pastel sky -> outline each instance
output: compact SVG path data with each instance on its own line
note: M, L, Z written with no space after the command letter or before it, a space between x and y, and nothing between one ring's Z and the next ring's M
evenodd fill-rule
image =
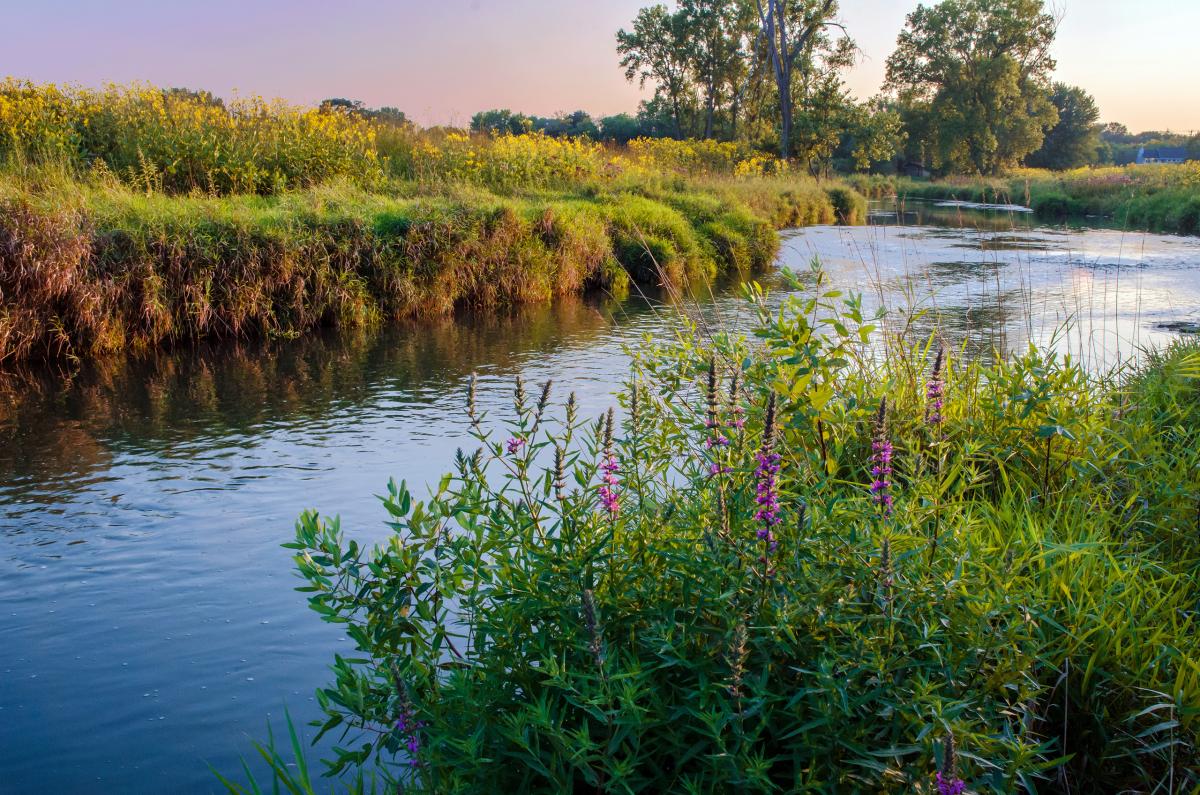
M0 0L3 40L0 50L0 74L46 81L85 83L145 81L160 85L206 88L220 95L259 94L308 104L333 95L399 107L420 123L464 123L477 110L501 106L540 115L583 108L597 115L633 110L643 94L618 69L613 37L648 0L199 0ZM1056 48L1059 79L1084 86L1096 96L1105 120L1121 121L1134 129L1200 130L1200 53L1195 38L1200 28L1200 0L1057 0L1064 15ZM885 61L908 12L918 5L908 0L842 0L842 19L862 50L862 60L847 80L857 95L867 97L879 90Z

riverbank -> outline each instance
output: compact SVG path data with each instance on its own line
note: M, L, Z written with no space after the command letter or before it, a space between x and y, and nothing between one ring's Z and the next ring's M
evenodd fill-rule
M1180 165L1154 165L1079 169L1063 172L1034 169L1023 169L1000 178L954 177L933 181L888 177L852 177L848 179L856 189L869 195L944 201L949 200L994 204L1017 204L1031 208L1041 219L1064 220L1098 217L1106 218L1131 231L1156 231L1200 235L1200 162Z
M847 188L800 179L764 178L753 180L638 180L619 185L501 195L472 185L425 186L400 181L372 191L345 180L272 196L175 196L140 193L115 182L0 182L0 362L7 364L34 359L84 358L132 347L151 347L211 338L294 335L324 324L357 325L385 320L431 318L462 307L483 311L597 289L620 294L630 281L698 286L728 272L753 272L769 266L778 248L777 228L820 223L862 223L866 201Z
M741 144L642 139L620 148L541 135L468 135L456 130L418 130L404 122L384 123L346 109L301 107L254 98L226 103L207 94L140 85L91 88L0 81L0 367L35 359L81 359L127 348L147 348L212 338L290 336L324 325L362 325L388 319L430 318L461 308L483 311L597 289L621 294L630 280L688 288L732 271L748 272L768 266L779 247L775 229L820 223L865 221L865 200L842 182L821 182L790 173L788 165Z

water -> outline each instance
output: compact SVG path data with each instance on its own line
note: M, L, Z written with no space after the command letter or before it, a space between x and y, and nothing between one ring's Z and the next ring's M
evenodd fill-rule
M461 400L470 371L481 373L480 405L498 412L507 403L514 373L534 381L555 378L559 396L576 389L586 411L600 412L628 364L622 347L678 329L676 315L653 298L635 296L627 301L582 300L526 310L512 317L365 333L319 334L297 341L173 352L95 366L69 377L46 374L0 389L0 783L3 793L217 792L209 767L232 773L271 720L278 730L285 707L299 723L318 715L311 692L328 681L327 664L350 645L308 609L284 549L297 513L307 506L342 515L346 530L366 540L382 537L384 514L374 499L391 475L418 484L436 480L462 443ZM1043 228L1024 215L917 205L875 208L872 227L818 227L787 234L781 261L794 268L819 255L835 285L863 291L866 304L929 310L915 324L925 332L939 324L947 339L979 352L1049 343L1099 369L1172 336L1156 323L1200 318L1200 238L1124 234L1117 230ZM749 315L730 289L689 309L723 328L744 326Z

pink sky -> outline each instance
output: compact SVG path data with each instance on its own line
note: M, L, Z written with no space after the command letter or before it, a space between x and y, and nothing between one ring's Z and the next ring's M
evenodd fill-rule
M615 30L628 25L645 0L416 0L320 2L313 0L114 0L103 3L85 0L0 0L6 36L0 55L0 74L57 82L147 81L155 84L209 89L220 95L260 94L308 104L335 95L401 108L420 123L464 123L477 110L502 106L540 115L583 108L597 115L634 110L642 94L624 79L614 48ZM1105 120L1121 121L1134 129L1200 130L1200 86L1194 77L1199 61L1192 38L1200 26L1200 0L1145 0L1133 6L1119 0L1059 0L1064 18L1056 48L1060 79L1083 86L1097 97ZM863 50L863 60L848 78L852 89L862 98L875 93L905 14L917 5L907 0L842 0L842 19Z

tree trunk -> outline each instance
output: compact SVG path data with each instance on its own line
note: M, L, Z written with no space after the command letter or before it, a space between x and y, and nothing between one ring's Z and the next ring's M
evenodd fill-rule
M715 111L715 88L711 85L707 87L706 110L706 114L704 134L704 139L711 139L713 135L713 119Z
M779 82L781 117L781 138L780 143L781 157L786 160L790 157L791 134L793 123L793 115L792 100L790 90L790 81L781 77Z
M780 154L786 160L790 154L791 133L793 127L791 89L792 68L798 55L803 51L816 32L827 26L827 18L831 15L837 0L822 0L818 13L804 29L798 32L794 42L789 45L787 27L786 0L764 0L756 0L760 24L765 35L770 62L776 78L781 119Z

